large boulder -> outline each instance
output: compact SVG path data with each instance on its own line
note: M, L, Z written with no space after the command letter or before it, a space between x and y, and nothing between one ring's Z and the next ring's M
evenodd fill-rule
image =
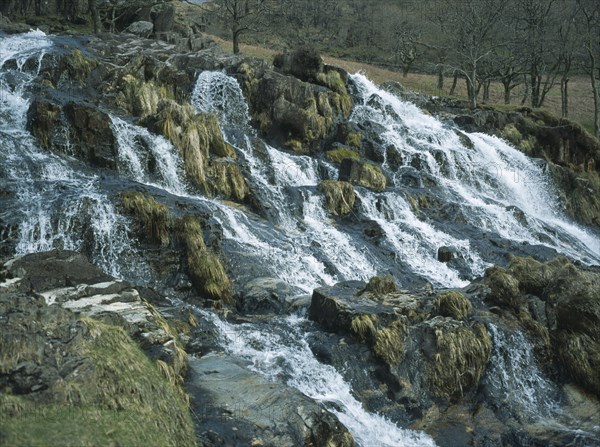
M242 312L252 314L277 314L284 313L288 310L289 304L289 299L299 294L301 292L280 279L264 277L262 278L255 278L244 285L240 293L237 302L237 308Z
M210 354L198 359L191 359L187 392L192 396L192 407L198 418L197 429L202 445L210 446L233 445L325 445L333 447L350 447L354 445L353 437L334 415L329 412L323 407L293 388L269 381L248 369L246 365L230 357L220 355Z
M116 140L111 125L111 120L109 115L91 106L80 103L70 102L64 106L65 115L71 127L71 138L75 155L95 166L116 169L116 160L118 153Z

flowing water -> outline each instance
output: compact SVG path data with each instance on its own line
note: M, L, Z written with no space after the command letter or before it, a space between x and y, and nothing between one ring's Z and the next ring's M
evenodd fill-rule
M322 179L335 178L337 168L314 158L286 153L260 140L250 126L248 108L237 81L221 72L201 72L191 99L198 111L217 113L225 139L235 147L249 184L265 210L261 216L197 194L184 179L181 156L169 141L117 116L110 116L118 147L118 173L123 178L164 190L166 194L202 205L220 225L230 250L252 257L268 275L280 278L308 294L317 286L353 279L366 280L396 262L439 286L460 287L486 269L485 256L467 240L426 217L417 214L402 191L404 175L417 167L432 178L446 201L457 205L471 226L491 231L514 243L542 244L590 264L600 260L599 237L567 220L554 199L553 186L544 168L499 139L481 134L464 134L473 142L468 148L454 130L412 105L380 89L361 75L351 76L359 94L351 119L361 127L376 123L384 130L379 137L403 160L397 169L386 159L383 166L394 185L381 194L356 186L358 201L352 220L375 222L383 231L383 241L376 247L350 225L340 225L328 215L317 186ZM97 176L77 161L41 149L26 128L26 115L30 102L28 89L37 76L45 53L52 50L52 38L38 31L2 39L0 45L0 177L15 191L17 206L2 213L19 213L17 253L28 253L60 248L85 251L104 270L118 277L134 278L145 275L128 232L129 222L114 209ZM318 363L307 343L306 321L296 317L273 320L273 331L252 324L230 325L209 312L202 313L220 329L223 346L233 355L250 360L254 369L272 380L281 380L329 407L350 430L363 446L435 445L425 434L399 428L385 418L366 412L352 394L351 387L333 367ZM546 398L556 401L554 391L540 375L528 375L531 353L526 350L515 356L508 356L506 346L523 345L523 341L495 332L494 370L490 373L492 387L506 394L510 402L536 414L552 413L555 407L539 405ZM452 246L465 262L465 272L436 260L439 246ZM14 68L3 67L9 59L17 61ZM394 256L382 254L383 247Z

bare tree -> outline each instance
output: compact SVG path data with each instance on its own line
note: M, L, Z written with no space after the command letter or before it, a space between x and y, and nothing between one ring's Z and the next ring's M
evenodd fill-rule
M233 43L233 53L240 53L240 36L250 31L255 31L260 27L275 4L274 0L218 0L214 2L214 8L210 11L216 14L226 24L230 31Z
M395 63L402 66L403 77L407 77L408 73L416 59L420 56L419 49L419 40L422 34L412 27L406 22L399 24L395 36L395 40L393 48Z
M600 138L600 4L595 0L577 0L577 4L579 8L579 19L580 32L583 38L583 50L586 57L586 61L584 67L590 78L592 88L594 105L594 132L597 138Z
M498 42L493 38L506 3L506 0L480 0L476 1L462 0L455 0L448 2L452 12L447 16L451 23L449 30L452 35L454 60L452 64L454 69L463 75L467 83L468 97L472 108L477 107L478 83L480 76L480 70L485 60L493 55L493 50L499 46Z

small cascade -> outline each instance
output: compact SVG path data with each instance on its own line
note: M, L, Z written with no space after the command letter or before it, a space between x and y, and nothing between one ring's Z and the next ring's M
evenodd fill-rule
M350 431L358 445L364 447L395 447L399 446L430 447L437 445L429 436L421 432L400 428L382 416L367 412L352 394L351 387L333 367L320 363L314 356L307 341L308 333L302 328L308 321L296 316L270 321L268 331L254 324L232 325L222 320L215 314L200 310L203 316L217 327L225 350L234 356L249 360L252 364L251 368L271 381L282 381L289 386L293 387L315 400L324 404Z
M437 249L441 246L453 247L467 263L470 267L472 276L483 274L486 265L477 254L472 251L468 240L459 240L443 232L436 229L426 222L419 219L414 215L410 204L397 193L386 193L378 195L366 191L357 194L361 201L364 214L379 224L386 234L386 238L400 261L407 262L418 273L428 278L437 284L449 287L465 287L469 282L459 277L457 272L437 260Z
M384 127L385 131L380 135L385 147L394 147L403 163L396 173L389 171L397 184L402 184L404 175L416 169L432 177L443 194L443 201L458 205L468 222L474 227L493 232L508 240L548 246L560 252L588 263L600 262L600 239L569 221L558 205L552 181L544 166L496 137L478 133L468 134L446 126L436 119L420 111L415 105L401 100L392 94L380 89L362 75L358 74L351 77L357 88L361 103L355 107L351 119L359 125L365 126L374 122ZM469 140L471 144L466 144L459 134Z
M487 324L493 339L493 351L484 380L487 384L490 392L499 406L508 410L514 417L535 420L547 419L558 415L561 411L558 403L560 399L560 392L554 384L544 377L537 367L532 346L522 332L516 330L509 333L503 331L493 324Z
M16 211L19 215L19 236L16 248L17 254L23 254L58 249L85 251L97 265L113 276L119 277L141 270L136 262L129 257L132 250L127 232L128 224L125 218L119 215L107 197L99 191L96 177L77 172L64 160L37 147L35 140L26 129L26 116L29 105L27 89L38 75L43 57L52 46L52 41L40 30L3 39L0 45L0 87L3 92L0 104L0 158L0 175L15 186L18 205ZM33 71L24 70L25 62L33 57L38 62ZM3 66L10 59L16 59L17 70L6 70ZM17 81L8 82L8 75ZM138 278L137 272L133 277Z
M160 187L175 195L186 195L185 184L183 180L182 163L181 157L169 141L164 137L152 134L142 127L133 125L117 117L111 116L112 125L118 146L120 164L119 168L136 181L150 185Z

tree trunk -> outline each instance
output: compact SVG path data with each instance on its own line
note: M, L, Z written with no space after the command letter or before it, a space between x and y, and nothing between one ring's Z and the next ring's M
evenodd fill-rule
M511 81L509 80L503 79L502 82L504 89L504 104L508 105L511 101Z
M94 30L94 34L98 34L100 26L99 14L98 11L97 4L97 0L88 0L88 8L92 18L92 22Z
M522 106L526 103L529 97L529 88L530 84L527 81L526 76L524 80L525 90L521 103Z
M564 76L561 80L561 116L565 118L568 117L568 85L569 79L565 77Z
M453 83L450 90L449 94L450 96L454 96L457 85L458 79L458 73L456 70L454 73L453 79Z
M483 103L487 103L489 101L490 91L491 80L487 80L483 82L483 97L482 99Z
M234 23L233 27L232 28L233 51L234 54L239 54L240 50L239 45L239 35L240 33L238 29L238 25Z
M403 65L402 76L404 78L406 78L410 69L410 64L405 64Z
M596 66L596 59L592 55L591 60L591 67L590 74L592 86L594 102L594 133L596 137L600 139L600 89L599 82L595 75L597 69Z
M443 67L441 66L438 67L437 87L438 90L442 90L444 86L444 76Z

